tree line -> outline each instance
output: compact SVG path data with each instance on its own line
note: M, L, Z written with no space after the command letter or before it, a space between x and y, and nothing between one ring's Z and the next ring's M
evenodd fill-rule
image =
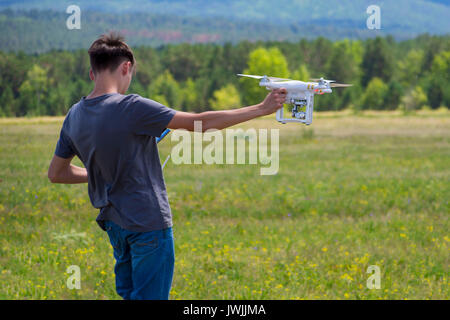
M290 42L261 41L255 42L244 41L236 44L177 44L158 47L138 47L134 49L137 62L137 71L128 91L155 100L178 110L199 112L204 111L230 108L259 103L268 91L258 86L258 80L237 78L236 73L246 73L304 80L321 77L355 85L346 89L335 89L333 94L320 96L316 101L316 110L369 109L381 110L433 108L448 107L450 103L449 75L450 71L450 36L422 35L413 39L398 42L389 36L363 40L347 40L333 41L320 37L314 40L304 39L294 43ZM74 51L52 51L42 54L8 53L0 52L0 117L21 116L64 115L71 106L92 90L93 84L89 78L89 59L87 51L83 49Z

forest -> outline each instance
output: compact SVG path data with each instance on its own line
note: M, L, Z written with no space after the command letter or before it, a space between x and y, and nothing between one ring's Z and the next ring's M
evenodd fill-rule
M412 39L399 41L390 36L361 40L342 40L332 41L322 37L294 42L280 41L243 41L235 44L193 43L169 44L157 47L137 47L133 48L137 62L137 70L128 93L136 93L162 103L178 110L199 112L209 110L233 108L260 102L268 91L260 87L256 80L239 78L235 74L242 73L265 75L302 80L321 77L344 83L352 83L353 87L344 89L336 88L332 94L320 96L315 102L315 110L336 110L351 109L357 111L366 109L411 111L425 108L436 109L442 107L448 108L450 104L449 76L450 72L450 36L433 36L425 34ZM29 54L22 52L0 52L0 116L5 117L64 115L71 106L92 90L93 84L89 78L89 58L86 49L72 51L55 50L39 54Z

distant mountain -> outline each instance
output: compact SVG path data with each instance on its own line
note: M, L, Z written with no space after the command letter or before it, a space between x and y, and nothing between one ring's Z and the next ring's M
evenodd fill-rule
M28 52L42 52L53 48L60 49L73 49L86 46L99 34L111 29L122 30L132 45L158 45L175 42L235 42L243 40L288 40L295 41L303 37L310 38L322 36L332 39L347 38L363 38L389 34L398 39L410 38L422 33L445 34L450 31L450 10L449 1L439 0L387 0L383 1L367 0L237 0L99 0L58 0L0 0L0 10L9 9L0 13L0 50L24 50ZM65 28L66 8L73 3L79 5L82 13L82 29L70 31ZM381 7L381 30L368 30L366 26L367 15L366 10L372 3Z
M336 22L346 21L347 24L354 24L364 28L367 16L366 9L369 5L379 5L382 12L382 25L385 32L394 33L400 29L420 33L424 32L442 34L450 31L450 9L448 0L387 0L383 1L369 0L264 0L159 0L92 0L58 0L26 0L12 1L8 0L0 2L0 8L43 9L50 9L62 11L70 4L78 4L82 10L120 13L127 12L141 12L191 17L220 17L250 21L266 22L272 24L290 24L322 22L330 25Z
M259 22L250 22L217 17L213 18L182 17L170 15L139 13L123 13L119 15L107 12L101 12L83 11L81 30L67 30L66 25L67 14L50 10L42 11L35 10L17 11L7 9L0 12L0 51L24 51L28 53L41 53L54 49L71 50L88 47L99 35L112 30L118 31L125 36L129 44L135 46L158 46L171 43L202 43L209 42L222 43L229 42L234 43L245 40L256 41L296 41L302 38L312 38L320 36L335 39L347 37L356 38L364 38L380 34L366 29L359 29L349 25L338 28L328 25L275 25Z

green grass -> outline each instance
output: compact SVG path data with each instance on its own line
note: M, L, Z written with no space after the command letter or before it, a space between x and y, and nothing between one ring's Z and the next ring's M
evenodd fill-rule
M375 113L355 115L343 113L318 114L309 128L294 124L280 125L271 118L255 120L239 127L280 128L280 170L275 176L259 176L260 165L175 165L169 161L164 172L173 214L176 260L171 299L448 299L450 183L450 116L448 112L405 115L390 113ZM86 185L53 185L47 180L46 173L57 140L62 118L0 119L0 299L120 299L114 288L112 249L105 234L94 221L98 211L90 206ZM81 269L81 290L69 290L66 286L68 265L78 265ZM381 289L370 290L365 286L369 275L365 272L371 264L381 268ZM160 145L161 159L165 158L174 144L168 137Z

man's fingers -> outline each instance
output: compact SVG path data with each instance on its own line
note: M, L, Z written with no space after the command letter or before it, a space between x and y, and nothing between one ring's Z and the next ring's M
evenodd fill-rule
M285 88L281 88L279 89L275 89L273 92L275 98L280 98L284 99L286 98L286 94L287 92Z
M286 94L280 93L275 93L275 98L278 99L284 99L286 98Z
M270 95L271 95L271 98L277 109L281 108L285 102L286 98L287 90L284 88L276 88L274 89L273 89Z

